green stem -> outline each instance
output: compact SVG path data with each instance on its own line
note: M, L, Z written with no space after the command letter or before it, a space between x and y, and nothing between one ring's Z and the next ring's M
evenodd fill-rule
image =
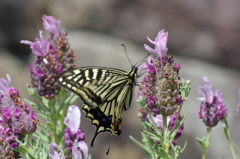
M57 129L58 125L57 127L57 121L55 117L54 116L50 116L51 119L50 120L54 125L55 123L55 128L56 129L52 130L53 136L52 140L53 138L53 143L54 141L57 145L58 144L57 133ZM54 107L52 99L49 99L49 106L51 114L54 114L55 110L55 105Z
M207 154L210 143L211 137L211 127L208 127L207 130L207 137L205 141L205 146L207 147L204 148L204 152L202 158L202 159L206 159Z
M168 143L166 138L167 136L168 127L167 124L167 116L163 115L162 114L163 120L163 133L164 131L163 136L164 136L163 147L166 153L168 154L169 147L169 143Z
M225 135L228 141L230 148L233 158L233 159L237 159L234 148L233 149L233 144L231 140L230 133L228 126L227 120L225 118L223 121L225 133Z
M232 145L232 143L233 142L229 141L230 148L232 155L234 159L237 159L236 156L234 149Z

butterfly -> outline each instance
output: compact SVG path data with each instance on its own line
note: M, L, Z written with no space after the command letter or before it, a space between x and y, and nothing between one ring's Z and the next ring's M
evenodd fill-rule
M138 77L137 72L139 67L133 66L128 72L118 69L114 68L102 67L80 67L69 70L60 75L60 77L58 80L62 86L78 95L82 100L84 104L82 108L86 115L86 117L90 119L92 124L96 126L96 130L91 143L92 147L96 138L101 132L110 132L113 139L114 135L120 135L121 133L123 110L127 110L130 106L133 94L133 89L136 84L137 86L136 80ZM109 151L108 148L107 155Z

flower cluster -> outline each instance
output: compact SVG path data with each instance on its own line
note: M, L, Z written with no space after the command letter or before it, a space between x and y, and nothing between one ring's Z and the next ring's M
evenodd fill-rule
M178 76L180 68L180 63L175 63L172 56L166 56L167 49L166 45L167 43L168 33L163 30L158 33L158 34L154 41L148 38L151 43L155 45L155 49L150 48L147 44L144 45L145 49L150 52L157 55L153 57L149 57L146 65L139 66L142 68L146 68L148 75L144 77L144 79L139 91L139 97L147 100L147 105L153 114L154 115L158 114L167 115L171 115L178 109L179 105L183 103L180 89L180 85L179 81L180 77Z
M200 86L198 92L204 96L202 97L197 99L202 100L206 101L204 102L202 102L199 112L199 118L202 119L206 126L211 127L216 126L219 120L221 120L227 117L227 109L223 102L222 93L220 90L215 90L214 94L212 90L212 85L210 81L209 81L207 77L204 77L202 78L205 83L205 85L204 86Z
M22 101L19 94L18 90L13 87L10 87L11 78L8 74L7 77L8 81L2 78L0 80L0 112L1 110L0 117L0 132L2 136L1 136L4 140L8 142L10 148L17 148L19 143L15 140L17 139L22 141L24 138L26 134L31 134L36 131L37 123L40 123L39 122L36 118L36 113L35 115L34 111L30 111L30 106Z
M69 151L70 156L72 156L72 158L82 158L87 159L88 157L88 145L87 147L85 136L82 130L79 128L80 124L81 115L80 111L78 107L74 105L70 106L69 106L67 114L64 121L65 125L69 128L65 129L65 135L64 133L66 146ZM80 156L82 157L79 157Z
M36 55L35 59L29 69L31 77L31 86L36 89L37 93L41 96L43 96L46 98L51 98L58 94L61 88L57 81L59 74L75 66L73 63L75 57L72 50L71 51L70 46L66 37L68 33L61 33L61 21L57 20L53 17L44 15L43 18L43 23L44 27L50 34L50 38L46 40L43 38L42 31L40 31L40 38L35 41L36 42L31 42L26 40L22 40L21 43L30 45L32 52Z
M168 129L171 133L175 130L177 123L179 123L182 118L182 116L176 112L180 106L183 102L183 98L181 95L181 83L179 83L180 78L179 75L180 65L179 63L175 63L172 56L167 56L167 46L168 33L161 29L154 41L148 38L151 43L155 45L155 49L150 48L147 44L144 45L145 49L150 52L156 55L153 57L148 57L147 64L139 66L141 68L145 68L147 73L142 82L139 88L139 99L140 103L143 107L139 109L140 114L140 119L147 122L151 123L155 122L158 128L163 135L164 133L164 129ZM180 137L184 128L183 123L177 130L176 134L172 143L175 143L176 138ZM153 117L154 121L151 120L150 116L144 108L145 104ZM156 141L154 142L160 146L162 146L161 142ZM151 131L155 130L150 126Z

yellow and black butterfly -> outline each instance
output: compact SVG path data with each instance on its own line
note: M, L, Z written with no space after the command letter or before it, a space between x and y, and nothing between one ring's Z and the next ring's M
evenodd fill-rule
M121 134L121 130L123 110L127 110L130 106L132 98L133 93L133 89L136 84L136 80L138 77L137 73L138 67L132 66L131 70L128 72L119 69L103 67L80 67L69 70L65 72L60 76L59 81L62 86L80 96L84 103L83 107L83 111L86 113L86 117L90 119L92 124L96 126L96 131L92 140L91 145L92 147L98 134L106 131L110 132L112 137ZM107 152L108 155L109 148Z

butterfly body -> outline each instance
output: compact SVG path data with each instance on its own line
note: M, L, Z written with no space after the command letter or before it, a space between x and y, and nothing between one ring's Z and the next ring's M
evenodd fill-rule
M112 137L121 134L121 130L123 110L127 110L130 106L133 93L133 89L136 84L137 74L138 67L132 66L131 70L128 72L119 69L103 67L81 67L72 69L65 72L60 76L59 81L62 86L73 92L78 95L84 101L83 110L86 114L86 116L90 119L92 124L96 126L96 131L92 141L91 146L93 146L95 139L99 133L107 131L111 133Z

